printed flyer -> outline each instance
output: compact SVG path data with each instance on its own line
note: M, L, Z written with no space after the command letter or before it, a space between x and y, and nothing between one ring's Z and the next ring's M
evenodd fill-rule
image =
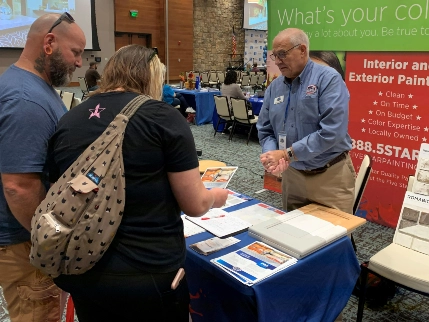
M250 286L286 268L296 263L297 259L261 242L255 242L238 250L212 260L213 263L238 280L247 285Z
M236 171L238 167L215 167L211 168L207 168L202 177L201 178L205 187L208 188L226 188L229 182Z

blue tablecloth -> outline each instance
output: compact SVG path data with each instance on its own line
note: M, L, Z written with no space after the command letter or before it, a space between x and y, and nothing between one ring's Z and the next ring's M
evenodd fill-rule
M275 322L288 321L292 322L301 321L333 321L345 306L350 296L360 272L360 268L349 237L345 237L302 259L296 264L250 287L246 286L227 274L210 262L210 260L248 245L254 241L246 232L235 236L241 242L208 256L199 255L189 248L190 244L213 237L210 233L206 232L186 238L187 256L185 268L191 297L190 311L194 322L205 321L227 322L246 321ZM257 200L233 207L238 208L253 204Z
M181 93L186 100L189 105L195 109L196 113L196 124L200 125L208 123L212 123L212 116L215 109L215 105L213 95L220 95L220 91L206 91L188 90L173 88L175 92Z
M259 115L262 107L264 98L252 97L248 99L251 103L252 104L252 108L254 115Z
M212 119L213 128L216 130L217 125L219 118L216 109L216 107L213 112ZM217 132L223 132L223 131L225 127L225 123L220 123L218 127Z
M252 110L254 115L259 115L260 111L262 107L263 102L263 98L252 97L248 100L251 102L252 106ZM219 118L218 117L216 109L214 109L213 114L212 122L213 124L213 128L216 129L216 126ZM223 131L225 126L224 124L220 124L218 130L216 131L221 132Z

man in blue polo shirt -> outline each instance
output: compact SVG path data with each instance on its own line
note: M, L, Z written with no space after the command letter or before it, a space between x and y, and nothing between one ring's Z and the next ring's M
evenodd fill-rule
M83 32L68 13L61 14L48 14L40 17L31 25L25 47L18 61L0 76L0 172L1 176L0 187L0 285L3 291L10 317L12 322L41 321L57 321L61 320L60 304L61 290L56 287L51 278L45 276L29 263L31 219L37 206L44 198L48 187L46 163L48 140L55 130L57 123L66 110L53 86L63 86L70 82L74 70L82 65L82 54L86 41Z
M352 213L354 198L355 172L348 152L351 148L351 139L348 133L349 94L341 75L331 67L319 65L309 59L309 41L305 32L299 29L289 28L280 32L273 41L273 52L272 57L284 77L279 77L272 82L265 92L265 97L257 125L259 138L263 153L259 159L267 171L279 176L283 173L282 182L283 209L292 210L313 202L318 203L347 212Z

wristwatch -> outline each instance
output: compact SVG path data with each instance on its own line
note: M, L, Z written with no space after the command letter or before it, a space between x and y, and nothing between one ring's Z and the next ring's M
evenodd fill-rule
M293 162L295 158L294 159L294 155L291 149L292 148L288 148L287 147L286 152L288 156L289 162Z

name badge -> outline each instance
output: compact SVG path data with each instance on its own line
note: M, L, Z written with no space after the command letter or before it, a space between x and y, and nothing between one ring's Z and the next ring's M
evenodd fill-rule
M274 100L274 104L278 104L283 102L284 100L284 96L282 95L280 96L275 98Z
M282 150L286 150L286 132L282 131L278 133L278 138L279 136L278 141L279 149Z

